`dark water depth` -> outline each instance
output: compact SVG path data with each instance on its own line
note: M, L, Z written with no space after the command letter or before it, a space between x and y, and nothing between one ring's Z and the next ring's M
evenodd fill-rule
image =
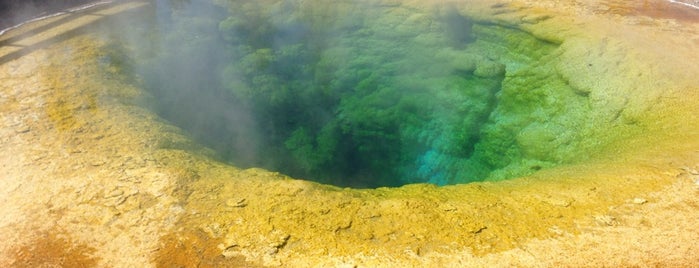
M546 149L525 147L527 142L546 142L553 130L545 128L530 129L535 120L528 113L541 108L541 89L527 89L529 80L544 80L552 74L546 69L535 72L530 69L546 66L546 57L557 47L515 29L474 22L449 5L422 12L400 6L381 4L375 1L218 1L194 0L190 1L155 1L151 8L121 19L115 25L129 23L128 31L112 31L114 43L106 49L109 53L102 61L118 67L148 90L152 97L147 105L164 118L187 131L199 142L215 150L221 160L243 167L262 167L297 177L341 186L360 187L398 186L403 184L426 182L440 185L521 176L564 161L566 156L547 153ZM574 109L578 96L572 91L558 93ZM520 135L528 126L531 133L529 137ZM560 113L560 107L551 107L549 113Z

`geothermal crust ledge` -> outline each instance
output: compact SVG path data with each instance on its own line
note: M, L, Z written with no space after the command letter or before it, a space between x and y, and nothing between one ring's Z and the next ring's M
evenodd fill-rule
M588 4L563 3L559 1L453 2L455 9L479 21L520 29L557 45L556 74L588 102L601 126L616 125L618 131L637 131L601 146L591 158L510 180L438 187L425 184L364 190L334 187L291 178L261 169L241 169L211 160L209 150L192 142L177 129L137 105L145 92L121 76L120 71L100 64L105 37L80 30L86 24L143 6L144 2L133 1L115 4L67 21L60 17L28 25L0 36L0 209L0 267L70 266L127 267L160 266L248 267L265 266L302 267L397 267L510 266L533 267L631 266L688 267L698 262L699 224L699 129L697 123L699 92L699 55L693 52L699 43L699 26L694 22L634 13L631 4L592 1ZM397 9L428 10L437 3L385 1ZM30 27L36 30L32 35L21 34ZM613 131L600 130L599 135L612 135Z

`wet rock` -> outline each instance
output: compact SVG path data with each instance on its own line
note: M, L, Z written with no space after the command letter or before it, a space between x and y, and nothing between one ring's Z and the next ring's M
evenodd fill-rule
M535 15L527 15L522 17L521 20L522 22L527 23L533 24L550 19L552 17L549 15L545 15L537 14Z
M497 63L492 62L482 61L477 66L473 73L473 74L477 76L486 78L491 77L496 77L504 74L505 70L505 65L504 65Z

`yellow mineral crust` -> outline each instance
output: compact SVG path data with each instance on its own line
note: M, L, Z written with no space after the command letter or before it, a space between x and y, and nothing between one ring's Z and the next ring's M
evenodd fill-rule
M699 24L683 15L677 20L671 14L646 12L624 1L451 1L461 11L482 20L520 28L540 38L560 44L558 73L573 87L590 95L590 105L601 111L623 102L623 107L613 119L641 126L647 132L603 146L600 154L578 163L542 170L530 176L497 182L486 182L440 187L423 184L374 189L343 189L295 179L261 169L241 169L211 160L208 152L149 111L132 104L145 93L97 64L103 42L98 35L79 34L63 35L49 31L35 34L41 45L18 44L29 39L10 32L0 39L0 194L0 267L96 266L103 267L507 267L690 267L699 263L699 173L699 78ZM420 9L445 4L440 1L385 1ZM58 32L64 25L51 25Z

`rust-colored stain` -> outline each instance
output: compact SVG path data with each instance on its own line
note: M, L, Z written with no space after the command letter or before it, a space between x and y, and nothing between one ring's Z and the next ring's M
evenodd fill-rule
M677 3L673 3L669 1L651 0L645 0L643 1L606 1L605 5L610 9L604 13L617 14L627 16L645 16L657 19L674 19L681 22L695 23L699 23L699 10L688 7Z
M247 267L245 268L259 267L249 263L242 257L227 258L222 255L220 250L207 234L200 231L183 231L167 234L160 238L161 246L155 254L154 261L157 267L169 268L180 267L197 267L201 268L216 267Z
M15 260L12 267L32 267L72 267L76 268L85 267L95 267L99 260L94 258L95 253L95 249L83 244L75 243L66 233L60 232L45 232L37 233L34 240L16 249Z

